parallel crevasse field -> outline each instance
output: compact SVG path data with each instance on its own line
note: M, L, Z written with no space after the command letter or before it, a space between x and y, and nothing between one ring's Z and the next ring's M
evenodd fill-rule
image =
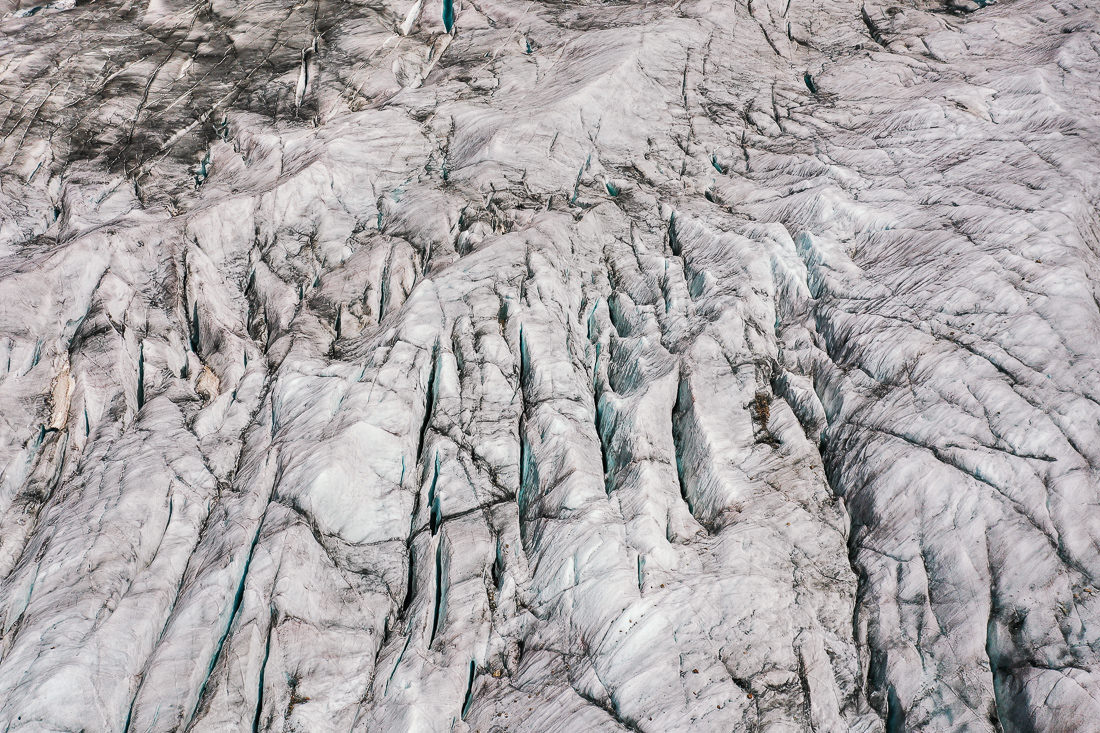
M652 2L537 0L97 0L1 0L0 34L0 725L6 731L859 731L1100 731L1100 16L1092 0L897 0L663 0Z

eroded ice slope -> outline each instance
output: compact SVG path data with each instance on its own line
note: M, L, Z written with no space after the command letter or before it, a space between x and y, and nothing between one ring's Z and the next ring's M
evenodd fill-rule
M508 0L393 2L61 2L40 6L6 0L0 24L0 721L6 731L705 731L1100 730L1100 288L1100 40L1096 10L1080 0L877 4L764 0L575 3Z

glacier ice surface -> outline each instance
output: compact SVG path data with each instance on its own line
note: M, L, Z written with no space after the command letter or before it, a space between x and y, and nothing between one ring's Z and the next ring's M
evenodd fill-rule
M0 723L5 731L1081 731L1100 730L1100 22L1093 0L868 0L665 0L658 2L167 0L2 0L0 15Z

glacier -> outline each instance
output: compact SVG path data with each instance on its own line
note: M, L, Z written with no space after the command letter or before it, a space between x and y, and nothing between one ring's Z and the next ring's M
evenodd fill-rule
M651 731L1100 731L1100 7L1092 0L658 0L203 0L1 0L0 15L0 721L4 731Z

